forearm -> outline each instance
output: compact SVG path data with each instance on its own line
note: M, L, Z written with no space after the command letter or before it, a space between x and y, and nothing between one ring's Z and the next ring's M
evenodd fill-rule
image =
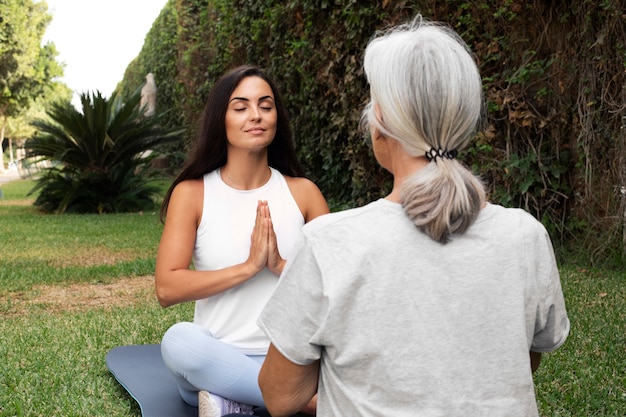
M316 415L317 405L317 392L309 401L299 412L302 413L312 415Z
M319 362L317 361L309 365L303 366L292 363L276 350L271 344L268 353L259 375L259 383L267 409L273 417L291 416L301 411L312 413L316 404L316 398L319 370Z
M219 270L211 271L198 271L187 268L173 269L160 268L157 262L157 267L155 273L155 280L156 294L160 304L165 307L185 302L198 300L218 294L236 286L248 280L259 271L248 263L239 264Z
M265 384L262 390L266 407L272 417L287 417L292 416L300 412L313 415L315 414L317 399L316 393L317 387L317 378L312 378L308 381L293 385L296 389L288 389L287 384L283 384L278 380L278 384L274 385L270 382L259 382ZM280 379L279 375L274 377L274 379Z

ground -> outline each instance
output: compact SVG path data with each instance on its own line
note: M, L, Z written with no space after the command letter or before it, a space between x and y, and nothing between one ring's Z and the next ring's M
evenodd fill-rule
M35 306L41 311L45 312L78 311L87 308L106 308L127 305L148 299L157 300L154 291L154 275L122 278L109 282L48 285L38 285L29 290L8 292L0 289L0 313L4 316L16 316L25 315ZM76 264L84 266L94 265L113 264L120 261L129 261L135 258L135 254L124 251L116 251L103 247L87 247L83 248L74 248L67 257L61 256L52 263L56 266L60 267ZM2 205L11 206L32 205L33 199L2 200ZM37 248L40 253L54 248Z
M3 315L22 315L30 311L32 306L36 305L44 311L54 312L61 311L74 311L83 309L87 307L96 308L102 307L106 308L131 304L141 299L155 298L154 289L154 276L144 276L140 277L124 278L111 283L57 285L43 285L35 286L31 290L18 292L0 293L0 306L11 305L10 309L3 311Z

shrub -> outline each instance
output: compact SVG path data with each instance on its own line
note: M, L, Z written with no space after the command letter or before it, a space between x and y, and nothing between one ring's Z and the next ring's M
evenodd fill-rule
M151 183L149 162L161 146L179 139L184 131L180 128L163 129L160 124L163 113L146 118L140 105L140 89L125 101L119 100L115 92L108 101L100 92L81 94L82 114L70 104L55 104L48 113L49 119L38 119L32 123L38 130L34 137L26 142L27 157L51 162L52 167L45 170L32 192L39 191L35 204L44 211L58 213L70 212L87 213L104 213L134 211L151 208L160 190Z

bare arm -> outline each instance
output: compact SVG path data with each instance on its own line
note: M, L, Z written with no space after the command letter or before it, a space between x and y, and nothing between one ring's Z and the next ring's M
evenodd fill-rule
M197 229L201 221L203 196L203 179L183 181L175 187L170 200L164 228L158 250L155 274L155 282L157 297L161 305L165 307L184 302L205 298L225 291L242 283L251 278L266 266L271 271L278 276L282 273L286 261L280 256L267 202L262 201L258 204L254 229L252 233L250 254L246 262L216 271L198 271L190 269ZM318 188L309 180L302 178L290 178L288 184L307 222L318 216L329 212L326 202Z
M252 277L265 266L267 255L267 245L258 242L267 241L268 231L268 221L258 221L253 232L251 252L247 262L219 270L211 271L199 271L190 269L197 229L201 219L203 195L203 184L202 179L181 182L177 185L172 194L161 239L158 250L155 274L155 282L157 297L161 305L165 307L188 301L193 301L220 293L244 282ZM261 216L257 209L257 220Z
M329 208L326 201L318 187L311 181L305 178L285 177L291 192L302 213L306 223L307 223L321 215L329 213Z
M308 413L314 413L317 398L316 394L317 390L319 370L319 361L304 366L295 364L286 358L271 344L259 375L259 383L267 409L273 417L288 417L300 411Z

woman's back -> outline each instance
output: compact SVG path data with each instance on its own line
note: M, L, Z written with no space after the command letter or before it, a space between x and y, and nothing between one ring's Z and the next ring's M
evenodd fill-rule
M329 400L318 404L321 415L517 415L537 415L529 357L531 347L538 351L554 349L564 341L569 329L567 319L556 328L542 328L551 309L564 313L559 281L549 241L541 224L523 211L488 205L465 234L453 236L446 245L437 243L413 226L400 205L383 199L362 208L323 217L304 228L307 250L296 258L287 273L300 275L298 289L281 282L275 296L293 301L297 319L291 318L289 326L298 329L297 339L282 340L281 347L293 361L306 360L310 353L297 351L304 342L324 346L320 383ZM314 264L320 273L311 273Z
M362 118L369 128L373 153L380 165L393 175L393 188L385 198L358 209L322 217L303 229L304 239L286 267L277 288L259 319L272 344L259 379L271 414L286 415L293 409L287 406L301 393L318 389L318 416L537 416L532 373L541 353L558 348L568 336L569 324L551 243L543 226L526 212L487 204L484 184L457 158L472 139L480 123L483 90L478 68L463 40L449 27L422 21L420 15L410 23L392 28L369 41L364 57L364 72L370 85L370 101Z

